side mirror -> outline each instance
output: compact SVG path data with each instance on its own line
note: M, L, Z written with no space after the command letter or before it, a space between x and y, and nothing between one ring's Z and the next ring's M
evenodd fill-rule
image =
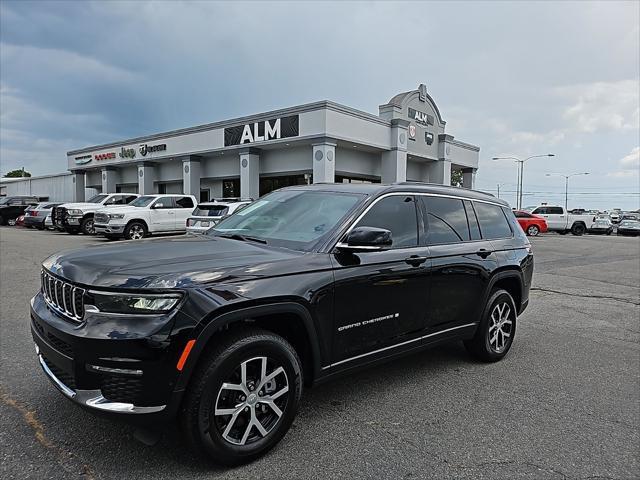
M392 245L392 234L389 230L380 228L363 226L353 229L347 236L344 243L338 243L338 247L345 250L360 251L367 251L384 250Z
M164 208L164 204L162 203L155 203L152 208L155 209L160 209Z

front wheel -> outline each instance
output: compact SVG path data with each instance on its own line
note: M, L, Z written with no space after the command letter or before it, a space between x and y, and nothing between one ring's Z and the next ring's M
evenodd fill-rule
M82 232L86 235L93 235L96 233L94 223L94 218L92 217L88 217L82 220L81 227Z
M124 235L126 239L131 240L139 240L144 238L147 234L147 230L145 225L140 222L134 221L129 224L124 231Z
M515 336L517 312L514 300L507 290L495 289L490 296L475 334L473 338L464 342L466 349L473 355L483 361L494 362L502 359L508 352L513 342Z
M527 234L530 236L537 236L539 233L539 227L535 225L530 225L527 229Z
M196 449L202 451L217 463L227 465L236 465L249 462L264 454L279 442L291 426L300 401L303 383L301 363L293 347L283 337L258 329L240 331L216 342L216 348L210 351L201 361L188 387L181 415L181 422L186 435Z

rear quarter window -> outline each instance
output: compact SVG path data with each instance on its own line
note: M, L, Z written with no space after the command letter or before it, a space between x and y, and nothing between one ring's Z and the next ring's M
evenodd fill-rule
M497 205L479 202L474 202L474 206L480 227L481 232L483 239L495 239L508 238L512 236L512 231L504 211L501 207Z
M470 240L469 226L464 205L462 200L450 198L425 196L423 201L425 216L425 223L427 243L431 245L466 241Z

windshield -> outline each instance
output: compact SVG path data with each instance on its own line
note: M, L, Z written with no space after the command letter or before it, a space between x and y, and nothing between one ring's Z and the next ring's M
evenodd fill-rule
M269 244L300 250L308 250L323 236L332 230L356 205L363 197L362 195L331 192L288 190L274 192L253 203L224 220L208 231L207 235L231 235L236 234L266 241Z
M626 220L631 221L638 221L640 218L638 215L634 215L624 214L621 219L622 221Z
M100 203L105 199L109 196L108 195L100 194L94 196L87 201L87 203Z
M223 216L228 213L229 207L224 205L199 205L193 213L194 216L217 217Z
M136 199L128 204L129 206L140 207L145 207L149 205L152 201L156 199L156 197L152 196L141 196Z
M8 203L9 199L8 197L2 197L4 198L0 198L0 205L4 205L4 204Z

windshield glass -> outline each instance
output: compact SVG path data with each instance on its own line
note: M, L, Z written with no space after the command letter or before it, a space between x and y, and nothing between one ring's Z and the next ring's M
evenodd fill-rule
M104 199L108 197L108 195L100 194L94 196L87 201L87 203L101 203Z
M228 206L222 205L199 205L193 213L194 216L217 217L226 215L229 209Z
M632 215L626 214L622 216L621 220L638 221L640 217L637 215Z
M300 250L308 250L323 236L332 230L363 197L362 195L331 192L289 190L274 192L258 200L224 220L208 231L208 235L230 235L237 234L264 240L269 244Z
M141 196L136 199L128 204L129 206L140 207L145 207L149 205L152 201L156 199L156 197L152 196Z
M4 198L0 198L0 205L4 205L4 204L8 203L9 199L8 197L2 197Z

